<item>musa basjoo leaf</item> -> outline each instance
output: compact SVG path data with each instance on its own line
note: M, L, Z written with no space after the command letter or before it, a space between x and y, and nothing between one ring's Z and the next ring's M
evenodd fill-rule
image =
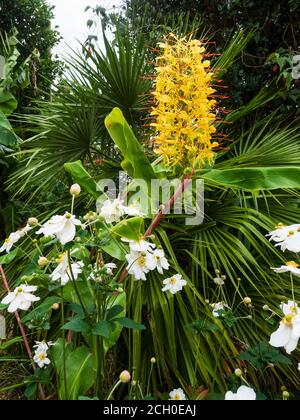
M81 346L72 351L69 343L65 348L66 366L66 383L67 395L65 395L64 373L63 364L63 348L64 344L62 339L58 339L54 346L52 347L51 352L52 360L59 379L59 384L58 391L60 399L77 400L79 395L83 395L91 388L95 381L96 376L96 372L94 368L95 362L94 357L86 346Z
M150 184L152 179L156 178L154 171L149 161L145 155L142 147L136 138L131 128L124 117L122 111L118 108L114 108L110 114L105 118L105 125L112 139L120 150L124 158L122 164L122 168L134 179L142 179Z
M19 142L17 135L14 132L10 123L0 108L0 144L11 148L16 148ZM1 103L1 99L0 97L0 101ZM1 104L0 107L1 109Z
M70 174L74 182L78 183L86 192L90 194L93 198L98 199L100 194L97 190L97 184L96 182L87 171L84 167L81 161L77 161L75 162L70 162L65 164L64 167L66 171Z
M249 191L274 190L279 189L300 189L300 167L292 166L287 166L285 167L269 167L226 169L220 170L214 169L202 175L204 181L208 181L218 186Z

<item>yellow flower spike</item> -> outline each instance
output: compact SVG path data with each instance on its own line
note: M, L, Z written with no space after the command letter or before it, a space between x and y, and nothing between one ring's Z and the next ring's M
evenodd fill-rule
M151 124L157 132L154 142L156 146L155 153L163 157L164 163L168 166L173 166L179 163L183 166L198 166L202 167L208 164L212 164L214 155L213 150L219 144L213 140L212 136L216 131L215 125L216 117L214 110L217 102L209 96L216 91L211 87L214 75L210 68L210 61L204 58L205 48L201 41L184 38L179 39L172 34L158 45L162 50L162 55L157 58L155 89L153 93L155 100L155 106L150 114L155 117L155 121Z

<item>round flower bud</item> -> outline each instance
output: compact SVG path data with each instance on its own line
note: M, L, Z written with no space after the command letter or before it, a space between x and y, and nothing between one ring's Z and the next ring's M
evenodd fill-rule
M206 304L209 304L210 302L207 298L205 301Z
M38 261L39 268L40 267L42 268L48 265L49 261L46 257L41 256Z
M134 388L137 384L137 381L135 380L132 381L132 385Z
M220 274L220 270L216 269L215 272L216 275L219 275Z
M53 311L54 310L58 310L60 306L58 303L54 303L52 306Z
M30 217L32 218L29 218L27 223L28 223L29 226L36 226L38 223L38 219L34 217Z
M150 360L151 365L152 364L155 364L156 362L156 358L154 357L153 356Z
M243 375L243 373L241 369L236 369L235 372L234 372L237 377L242 377Z
M270 309L268 305L264 305L263 308L264 311L270 311Z
M73 196L79 196L81 192L81 188L79 184L73 184L70 189L70 194Z
M252 302L251 298L247 297L246 298L245 297L243 301L246 305L250 305Z
M129 383L131 379L131 374L127 371L125 370L121 373L119 378L122 383Z
M284 386L282 386L281 389L282 392L286 391L288 389Z
M290 395L288 391L284 391L282 395L283 397L283 398L287 399L291 396Z

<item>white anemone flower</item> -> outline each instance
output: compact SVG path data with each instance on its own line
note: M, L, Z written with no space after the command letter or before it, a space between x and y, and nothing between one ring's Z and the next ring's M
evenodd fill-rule
M106 200L103 204L99 212L100 216L102 216L107 224L110 224L119 222L122 217L126 214L125 212L124 201L119 198L116 199L112 201L110 200Z
M299 232L300 226L300 224L295 224L287 226L283 225L284 224L281 224L277 225L275 230L271 231L270 233L265 236L270 236L269 240L271 241L278 242L282 242Z
M8 305L8 312L13 313L20 309L21 310L27 311L30 307L32 303L40 300L40 298L31 293L37 290L37 286L29 286L25 284L21 284L20 286L16 287L14 291L9 293L1 302L1 304Z
M117 265L113 263L108 263L101 267L98 267L96 264L93 270L90 274L88 278L90 280L98 282L100 281L101 282L103 278L103 275L112 276L113 276L113 270L117 268Z
M225 395L225 400L245 401L248 400L256 400L256 395L255 391L251 388L244 385L242 385L237 391L236 393L231 392L233 391L228 391Z
M50 341L50 343L42 342L36 342L36 345L33 347L36 348L33 359L36 364L41 368L50 364L51 362L49 358L48 357L47 352L50 346L53 345Z
M134 217L145 217L145 216L142 212L140 207L139 204L135 203L132 203L127 206L124 207L124 211L126 215Z
M287 353L291 354L297 347L300 336L300 313L298 305L293 301L288 301L288 304L282 304L281 308L285 316L282 320L278 329L271 336L270 341L270 345L277 348L284 347Z
M300 273L299 264L293 261L290 261L278 268L271 268L277 273L284 273L289 272L296 276L300 276Z
M165 285L162 289L163 292L169 291L173 294L175 294L180 291L182 291L183 287L187 285L187 281L183 279L181 274L177 274L173 276L164 280L163 283Z
M82 269L84 265L82 261L76 262L71 263L71 269L70 268L69 264L68 255L67 253L62 253L64 254L61 254L57 261L58 261L58 265L50 276L50 277L53 282L58 281L60 281L61 285L61 286L65 286L70 280L72 280L71 270L72 270L74 280L77 280L78 276L82 273Z
M151 255L150 253L150 258L154 259L153 260L154 265L154 269L158 269L156 270L161 274L163 274L163 270L168 270L170 265L169 264L168 260L166 258L163 250L161 249L155 249Z
M229 309L229 306L223 302L219 302L210 305L212 309L212 313L215 318L219 318L220 316L219 311L224 311L225 309Z
M16 231L18 232L12 232L4 242L0 249L0 253L4 252L4 251L8 253L10 252L15 243L17 243L21 237L20 231Z
M130 251L135 252L154 252L152 251L156 248L155 244L154 244L143 239L141 239L138 241L130 240L126 238L121 238L122 241L128 243L130 248Z
M64 245L74 240L76 233L76 226L81 226L81 221L77 220L75 216L67 212L62 216L58 215L54 216L48 221L35 233L39 234L43 234L45 236L51 236L55 235L62 245Z
M132 252L126 255L126 257L128 264L127 269L129 274L134 276L135 280L141 280L146 281L146 274L150 271L155 269L155 263L153 259L151 254L147 252Z
M180 388L176 389L175 389L169 393L169 400L185 400L187 399L185 394L183 390Z
M296 232L298 233L290 233L288 237L283 241L275 245L276 247L280 247L281 251L285 252L287 250L291 252L297 253L300 252L300 232Z

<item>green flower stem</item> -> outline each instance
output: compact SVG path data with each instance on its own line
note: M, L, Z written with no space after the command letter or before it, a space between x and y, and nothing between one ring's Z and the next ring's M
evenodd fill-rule
M107 398L107 400L110 400L112 397L114 392L118 387L118 386L122 384L121 380L119 380L113 387L110 392Z
M66 351L65 346L66 348L65 332L63 328L62 330L63 350L63 366L64 386L64 398L66 401L68 396L67 385L66 364ZM62 328L65 323L64 308L63 291L63 287L61 287L61 301L62 299L61 308L61 320Z

